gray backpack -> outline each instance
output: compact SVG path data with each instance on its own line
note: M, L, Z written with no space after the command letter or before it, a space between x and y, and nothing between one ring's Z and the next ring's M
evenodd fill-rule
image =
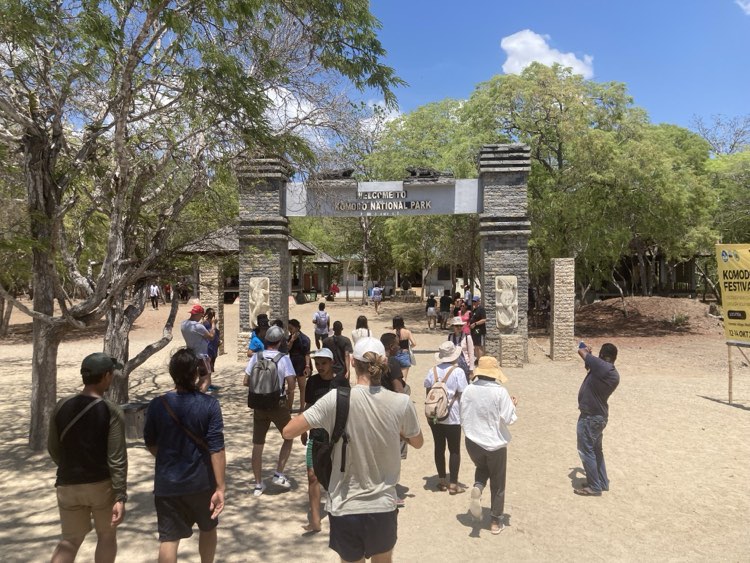
M252 369L248 380L249 386L248 399L247 403L249 408L258 409L270 409L278 407L280 403L282 389L281 388L278 375L278 362L286 355L282 353L278 353L274 358L265 358L261 350L257 355L257 359Z

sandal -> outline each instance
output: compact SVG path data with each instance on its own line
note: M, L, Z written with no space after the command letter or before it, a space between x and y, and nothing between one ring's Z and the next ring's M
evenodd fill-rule
M450 495L454 495L464 493L466 489L457 485L450 485L448 490L449 494Z
M437 491L444 492L448 490L448 486L444 483L438 483L437 487Z
M601 496L603 493L595 491L587 486L584 487L574 489L574 493L581 496Z

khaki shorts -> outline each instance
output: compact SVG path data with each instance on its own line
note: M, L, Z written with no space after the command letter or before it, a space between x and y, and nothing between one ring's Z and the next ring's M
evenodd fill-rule
M254 409L253 424L253 444L260 445L265 443L266 435L272 422L280 433L286 425L291 419L289 410L286 405L286 398L280 400L280 405L272 409Z
M71 485L61 485L56 488L63 540L84 537L92 528L91 522L93 514L94 527L98 533L111 531L112 511L115 501L111 480L100 481L102 482Z

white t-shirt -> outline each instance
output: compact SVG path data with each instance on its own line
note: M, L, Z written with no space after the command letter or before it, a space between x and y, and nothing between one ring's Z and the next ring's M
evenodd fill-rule
M206 338L209 332L203 324L197 321L187 319L181 323L181 332L187 347L191 349L198 357L208 357L208 347L209 339Z
M351 336L352 334L352 344L356 344L357 340L361 338L371 336L370 330L366 328L360 328L352 331Z
M401 463L400 434L409 439L421 433L414 405L407 395L392 392L380 386L355 385L351 391L349 414L346 429L349 439L347 447L345 473L340 472L342 440L334 448L333 467L326 510L335 516L355 514L391 512L396 509L396 485L399 481ZM330 435L334 429L336 406L336 391L332 390L303 413L306 421L314 428L325 428Z
M507 445L512 438L507 426L514 423L517 419L515 407L507 390L498 382L477 378L473 384L468 386L461 398L461 408L460 417L465 437L488 451L495 451Z
M160 292L159 287L156 285L152 284L149 288L150 293L150 297L158 297Z
M454 401L453 398L456 393L461 393L467 388L467 379L464 370L456 366L446 382L446 386L448 391L448 399L452 404L447 418L438 422L439 424L460 425L460 412L462 397ZM437 373L437 381L442 381L446 373L454 365L452 364L443 362L435 366ZM436 383L433 368L431 368L426 375L424 382L424 388L429 389Z
M288 355L285 354L284 357L279 360L277 366L277 374L279 378L279 384L283 394L285 389L284 385L287 377L296 378L296 373ZM258 355L262 352L258 352L251 357L246 367L245 374L250 375L253 367L257 361ZM264 358L271 359L275 358L280 352L277 350L264 350L262 353Z

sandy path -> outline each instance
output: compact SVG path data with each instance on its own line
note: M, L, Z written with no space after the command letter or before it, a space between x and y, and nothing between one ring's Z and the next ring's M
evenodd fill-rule
M548 341L537 338L530 343L530 363L520 369L507 369L510 391L520 398L518 422L511 428L506 509L511 524L499 537L473 526L467 512L468 494L453 496L432 491L435 481L431 434L424 422L426 445L419 451L411 450L403 465L401 482L407 489L407 507L400 512L397 561L526 560L747 560L750 544L747 526L750 516L750 370L737 361L734 408L726 404L726 348L720 337L685 336L660 339L612 338L621 349L618 365L623 381L610 402L610 422L604 436L611 491L600 498L576 497L570 488L582 478L575 446L576 398L583 371L580 360L552 363L546 355ZM225 419L228 460L228 506L220 521L218 561L337 561L327 546L327 523L322 534L303 537L307 500L303 449L297 442L286 470L295 485L289 493L270 490L258 500L248 494L251 488L250 455L251 419L240 377L243 365L234 362L232 349L217 361L217 377ZM0 343L5 392L0 398L0 494L5 501L0 509L2 561L43 561L49 558L59 533L54 492L54 467L45 454L31 454L26 446L30 384L31 345L23 342ZM120 561L153 561L157 550L155 516L151 496L153 461L140 443L130 446L128 515L119 532ZM415 334L418 364L409 375L418 412L422 413L421 381L444 334L426 330L418 304L405 307L387 302L376 320L372 308L336 302L328 306L333 319L343 321L347 336L359 314L367 314L377 336L388 326L395 311L402 311ZM132 400L147 400L170 387L166 350L151 359L132 377ZM100 339L68 341L60 347L60 396L79 388L78 367L83 356L101 348ZM133 351L158 336L168 311L163 307L157 312L146 310L133 335ZM272 430L265 452L264 473L270 476L281 441ZM299 319L308 335L315 304L294 307L289 315ZM237 305L226 307L227 326L226 343L234 343L237 329ZM180 560L198 561L196 539L183 541ZM474 468L463 452L460 481L470 486ZM81 550L79 561L93 560L93 542L89 537ZM187 307L182 305L178 319L187 317ZM179 334L170 348L183 344ZM596 348L604 339L589 340Z

